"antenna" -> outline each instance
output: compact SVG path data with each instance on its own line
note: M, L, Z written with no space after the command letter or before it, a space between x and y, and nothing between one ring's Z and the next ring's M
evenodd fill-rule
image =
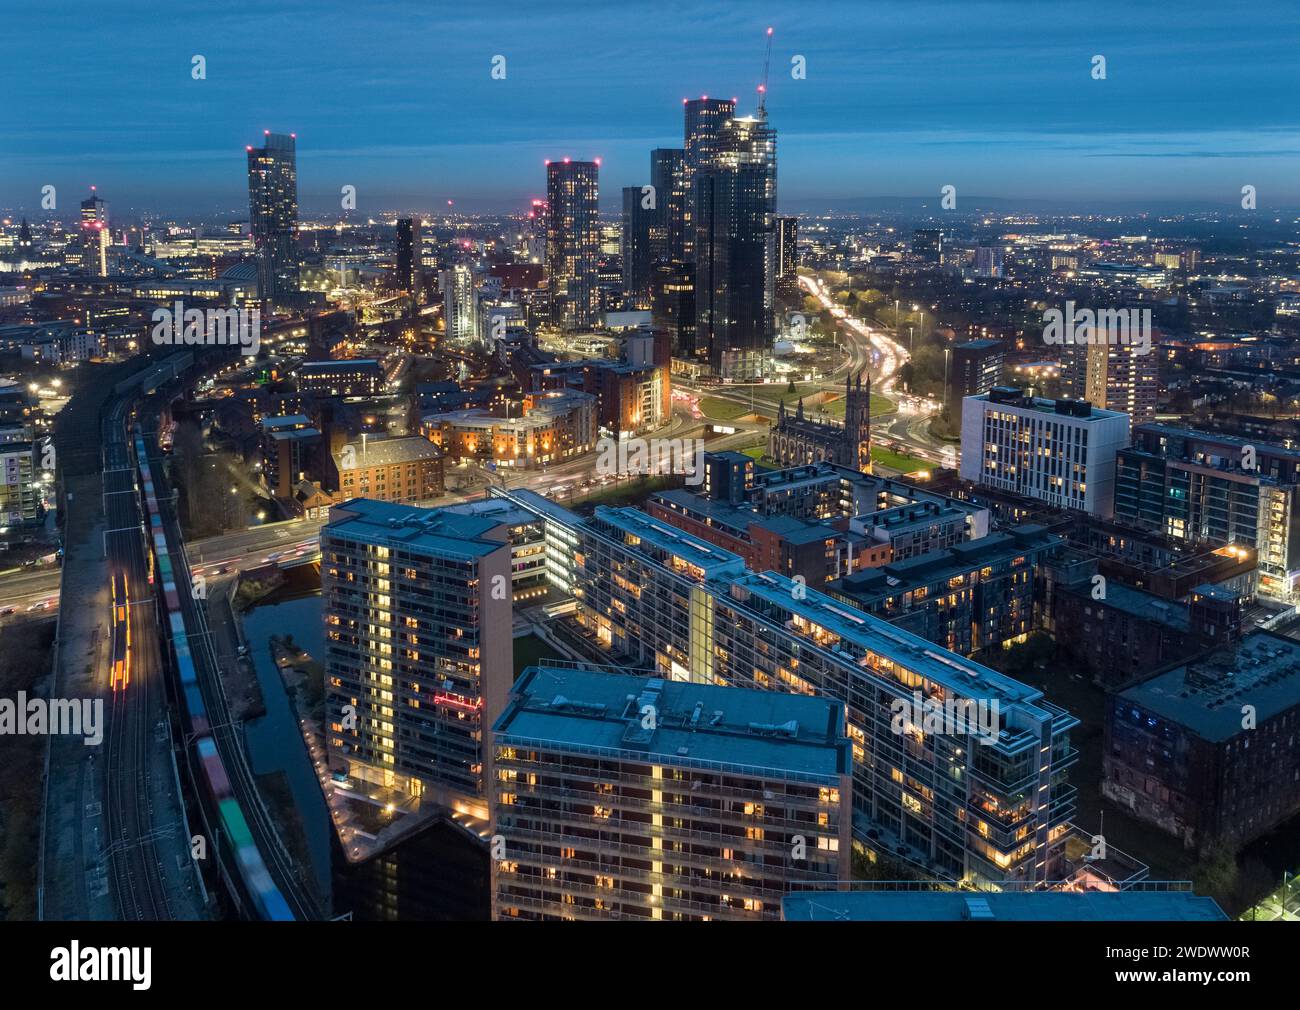
M767 41L762 78L762 82L759 87L759 95L758 110L760 118L765 114L765 106L767 87L769 76L770 57L772 44L773 28L768 26L766 33Z

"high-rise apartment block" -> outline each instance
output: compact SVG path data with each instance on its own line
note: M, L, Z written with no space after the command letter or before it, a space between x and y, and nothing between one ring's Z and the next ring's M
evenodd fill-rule
M480 515L354 498L332 508L329 522L321 531L322 606L326 635L325 668L328 754L331 767L365 782L445 805L462 807L486 819L487 729L503 709L512 678L511 524L493 515Z
M524 672L494 730L493 834L505 849L493 869L493 914L496 919L767 920L779 918L782 896L805 885L831 887L850 878L851 752L841 703L827 698L676 682L651 675L624 675L589 669L543 666Z
M546 262L551 301L551 320L554 325L566 328L593 326L599 319L600 295L597 280L597 272L600 255L600 233L598 217L599 178L599 161L575 161L567 159L547 163L547 229Z
M742 558L632 509L599 508L586 521L531 492L492 490L537 514L545 524L552 585L573 595L579 621L620 666L650 668L668 680L814 695L846 704L853 751L854 842L879 856L906 860L944 878L1045 884L1066 875L1064 846L1075 801L1067 772L1078 757L1068 738L1078 719L1047 701L1040 692L780 574L746 572ZM896 715L917 710L984 712L987 732L954 732Z
M1157 357L1139 344L1097 342L1089 344L1066 346L1062 349L1062 384L1069 395L1089 402L1098 407L1129 414L1133 426L1154 421L1159 390L1159 375Z
M1225 434L1161 424L1146 424L1135 427L1131 446L1118 453L1114 496L1115 518L1185 543L1251 549L1257 553L1260 591L1269 596L1290 601L1300 585L1300 532L1295 528L1300 511L1300 450Z
M450 267L439 274L439 284L443 298L446 339L454 347L464 347L478 339L478 309L473 271L469 266L461 264Z

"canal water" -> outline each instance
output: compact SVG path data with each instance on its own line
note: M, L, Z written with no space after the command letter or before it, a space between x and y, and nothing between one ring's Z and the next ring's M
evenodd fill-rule
M284 773L307 838L312 867L323 894L330 894L331 866L331 829L328 810L285 686L270 652L270 637L292 635L295 643L321 662L325 651L320 592L305 594L273 594L243 615L244 633L256 671L267 714L245 724L245 735L253 771L259 775L280 771Z

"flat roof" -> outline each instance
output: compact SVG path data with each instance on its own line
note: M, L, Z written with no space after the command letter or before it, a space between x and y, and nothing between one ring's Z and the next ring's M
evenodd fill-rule
M770 691L679 682L642 674L614 674L596 669L538 666L527 669L514 686L510 702L492 729L498 743L520 740L633 753L638 758L665 764L696 762L832 779L851 772L851 748L845 732L843 703L828 698ZM647 728L643 715L647 705L654 708L653 726Z
M960 698L998 700L1003 707L1022 705L1046 707L1042 704L1043 692L939 646L910 632L812 588L801 586L796 593L794 581L773 571L761 574L750 574L730 580L733 589L762 598L781 610L788 611L832 633L864 653L871 652L893 659L910 671L951 689ZM844 658L855 665L862 665L852 651L846 651Z
M1011 559L1027 552L1049 550L1064 544L1064 538L1049 532L1042 526L1030 524L1011 532L1000 532L942 550L855 572L833 583L834 588L845 595L866 600L891 596L923 584L947 579L986 565L991 561Z
M793 891L782 899L782 918L788 921L1224 921L1229 919L1212 898L1197 895L1189 891L1132 889L1123 891L1062 892L1058 891L1002 892L881 890L859 891Z
M1257 725L1300 704L1300 642L1258 628L1246 634L1238 644L1167 671L1123 691L1115 702L1115 719L1125 718L1124 701L1183 726L1206 741L1223 742L1243 733L1243 705L1253 705Z
M669 489L652 495L651 500L659 500L680 506L690 511L707 517L740 536L747 536L749 525L759 526L794 544L812 543L844 535L827 524L784 515L767 516L754 510L732 506L728 503L704 497L684 489Z
M1090 413L1086 415L1078 415L1067 413L1059 413L1056 408L1057 399L1024 396L1014 401L1003 401L993 400L990 393L981 393L964 397L964 400L973 400L1010 410L1023 410L1058 418L1062 420L1083 423L1122 417L1128 419L1129 415L1123 412L1109 410L1089 403Z
M638 509L630 507L616 508L600 505L595 508L593 518L639 540L702 569L706 578L732 571L745 572L744 560L738 555L694 537L665 522L661 521Z
M486 539L484 535L502 525L497 519L454 512L441 508L424 508L363 498L356 498L333 506L330 512L331 519L322 529L322 537L340 537L389 548L412 548L421 552L457 559L470 560L483 557L508 546L505 540Z
M1218 443L1239 448L1249 445L1254 447L1263 455L1272 455L1300 461L1300 449L1290 449L1282 445L1262 441L1258 439L1156 422L1148 422L1136 426L1134 432L1135 440L1139 432L1153 432L1167 437L1187 440Z
M1122 584L1112 579L1107 582L1104 603L1140 618L1186 632L1190 626L1190 618L1186 605L1169 600L1151 593ZM1079 595L1091 595L1091 585L1084 587L1067 587Z

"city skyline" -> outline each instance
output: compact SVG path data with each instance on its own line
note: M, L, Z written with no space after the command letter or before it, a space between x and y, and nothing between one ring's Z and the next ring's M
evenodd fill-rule
M265 130L298 134L301 151L300 199L305 215L336 210L341 186L357 186L357 215L451 206L472 214L522 210L540 193L545 158L602 159L604 214L617 213L621 187L646 183L646 150L680 145L681 100L706 94L737 98L739 115L755 110L767 24L775 25L767 111L783 138L780 212L850 210L886 198L928 201L937 212L940 186L956 185L959 209L984 200L1043 207L1238 208L1241 185L1255 185L1261 211L1300 204L1300 150L1294 143L1295 111L1278 87L1300 35L1300 17L1280 4L1262 5L1246 24L1229 12L1199 4L1165 24L1118 4L1015 10L1004 4L890 4L869 13L834 3L797 14L774 4L738 15L721 5L676 6L634 17L599 4L492 15L428 14L417 5L395 2L370 11L354 32L339 33L299 3L271 12L240 2L190 17L182 29L157 23L136 3L90 33L81 30L86 8L9 16L16 37L43 40L13 53L13 99L0 114L0 136L11 153L0 173L0 206L11 213L64 213L39 211L42 185L80 196L94 183L121 215L232 213L241 206L239 159L249 138ZM321 71L336 80L337 102L322 95ZM1107 58L1106 80L1091 76L1095 55ZM47 69L51 50L68 57L57 75ZM204 79L191 77L193 56L204 56ZM505 79L492 77L495 56L505 56ZM795 56L805 59L805 79L791 77Z

